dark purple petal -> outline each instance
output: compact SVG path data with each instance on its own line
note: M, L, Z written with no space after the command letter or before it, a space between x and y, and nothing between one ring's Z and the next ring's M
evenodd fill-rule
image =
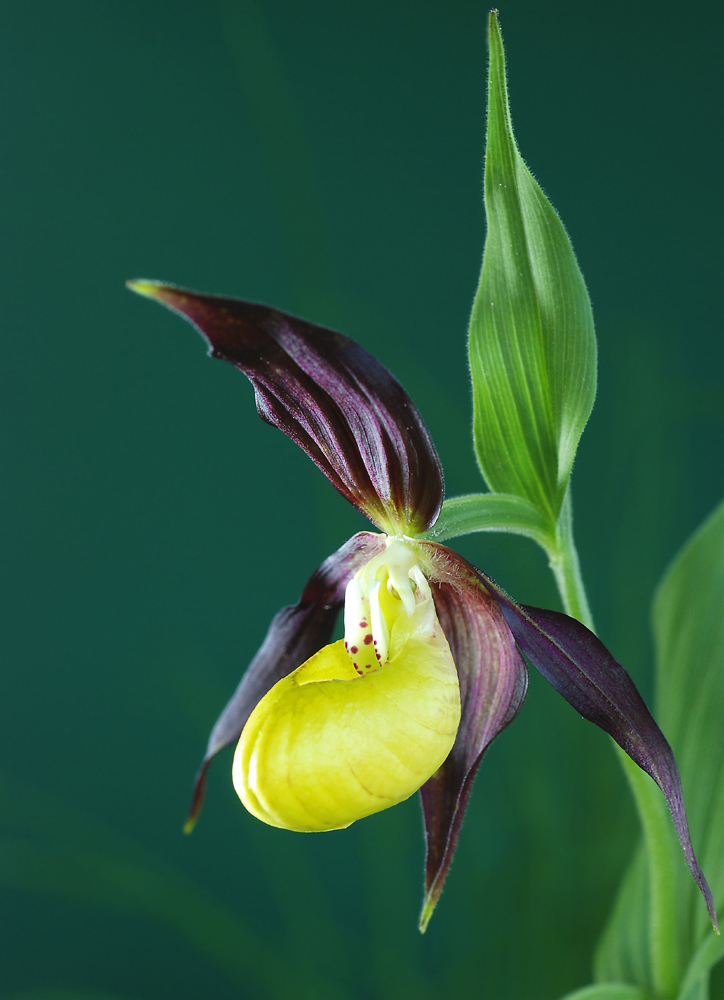
M211 731L205 755L195 781L190 809L185 826L187 833L193 828L203 802L207 771L213 757L222 749L237 742L251 713L263 696L279 681L329 642L340 610L343 605L346 585L358 569L384 549L384 537L363 531L356 535L320 565L306 584L299 602L295 605L282 608L273 618L265 639L243 676L236 690Z
M561 613L517 605L490 579L480 573L481 578L500 601L503 612L519 647L537 669L581 715L607 732L639 767L649 774L662 790L670 808L681 846L690 870L703 895L713 924L718 927L711 891L694 855L688 827L679 772L673 752L627 672L614 658L599 639L581 623Z
M349 338L265 306L234 299L201 294L155 282L129 282L131 289L161 302L191 321L207 340L212 356L231 362L253 382L259 415L298 443L344 497L380 527L393 533L419 534L434 523L443 499L442 470L429 434L411 400L390 372L365 350Z
M425 545L425 554L431 556L435 574L431 582L438 617L451 649L460 681L462 715L455 744L445 763L421 789L426 838L425 896L420 927L424 931L440 895L455 849L474 778L485 751L492 741L513 719L522 705L527 687L527 670L497 600L482 587L472 568L463 558L441 545Z

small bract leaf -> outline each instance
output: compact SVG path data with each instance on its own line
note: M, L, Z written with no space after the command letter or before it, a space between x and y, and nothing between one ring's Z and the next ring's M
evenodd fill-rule
M536 540L545 550L550 548L556 543L549 530L549 523L539 509L521 497L510 494L486 493L456 497L446 500L434 525L424 536L430 540L443 541L466 534L479 531L499 531L520 534Z
M475 446L480 468L491 490L525 497L555 523L564 497L577 445L594 401L596 381L596 345L589 297L569 240L560 219L521 158L513 136L507 94L504 51L496 14L490 13L490 49L488 125L485 170L486 241L481 277L471 316L469 350L473 385Z

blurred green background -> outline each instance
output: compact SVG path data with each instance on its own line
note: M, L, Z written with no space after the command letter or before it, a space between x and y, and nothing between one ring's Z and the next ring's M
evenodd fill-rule
M537 676L520 717L492 748L482 768L446 890L425 938L417 933L424 846L417 800L338 833L304 836L266 828L244 813L231 788L228 753L213 767L206 807L193 837L180 834L190 787L210 727L281 604L294 602L311 570L363 523L300 452L256 417L251 388L235 370L206 360L201 340L180 320L124 291L125 278L150 277L262 301L340 329L359 340L397 374L427 419L445 468L449 496L482 488L472 454L465 332L485 237L480 185L485 116L486 6L467 0L218 0L27 0L0 8L2 119L3 521L0 819L0 997L29 1000L232 1000L405 1000L437 997L548 1000L590 980L591 953L638 830L608 739L582 720ZM652 588L676 549L723 495L724 351L722 347L721 4L660 2L508 0L499 11L508 53L512 108L519 148L566 223L591 291L600 339L600 394L573 473L577 537L600 633L649 695L651 672L648 609ZM457 546L524 602L559 607L542 555L526 540L484 534Z

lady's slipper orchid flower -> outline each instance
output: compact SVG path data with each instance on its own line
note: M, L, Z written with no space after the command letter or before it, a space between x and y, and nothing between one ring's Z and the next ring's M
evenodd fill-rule
M337 829L421 792L427 845L425 902L420 926L424 930L440 894L454 852L474 776L487 747L518 713L527 689L527 671L522 652L580 714L602 728L657 782L667 798L684 854L716 926L711 893L692 851L676 759L626 671L585 626L561 613L519 606L491 579L447 547L419 537L433 526L443 501L443 475L432 441L414 405L390 372L352 340L265 306L188 291L155 282L135 281L129 287L189 319L207 341L211 355L236 365L253 383L259 415L298 443L338 490L382 532L357 534L314 571L297 604L283 608L273 619L265 639L213 729L196 783L187 828L192 827L201 806L208 764L222 748L237 743L233 767L234 786L248 811L270 825L303 832ZM333 627L343 607L345 639L330 644Z

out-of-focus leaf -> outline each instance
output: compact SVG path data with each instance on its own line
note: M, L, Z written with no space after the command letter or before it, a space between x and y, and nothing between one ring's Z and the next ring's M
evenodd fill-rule
M549 550L554 543L547 520L538 508L523 498L512 494L489 493L461 496L446 500L434 525L423 537L440 542L462 535L479 531L499 531L517 533L531 538L540 544L544 549Z
M489 107L485 179L487 234L482 271L471 319L469 345L474 401L474 436L479 465L491 490L527 498L554 526L562 504L578 442L592 408L596 384L596 345L589 297L567 235L561 221L522 160L513 137L506 86L504 50L495 12L490 15Z
M0 841L0 884L56 894L110 910L149 919L171 928L224 971L239 985L255 980L270 995L283 1000L292 986L293 977L279 973L273 955L260 939L223 905L212 900L198 888L158 868L141 866L125 858L97 853L64 851L3 837Z
M33 891L45 892L157 923L175 932L244 991L252 987L269 1000L285 1000L293 994L342 1000L335 986L320 971L311 976L306 966L301 971L288 947L285 952L285 963L278 963L276 948L270 948L258 933L224 904L176 870L51 794L40 792L0 773L0 883Z
M724 957L724 938L720 936L707 935L691 960L688 967L678 995L677 1000L706 1000L708 993L709 974L714 965Z
M724 904L724 504L720 505L677 555L658 588L652 611L657 660L655 713L677 757L693 841L704 873L709 879L715 905L720 909ZM600 941L595 964L596 980L625 978L646 987L651 981L648 921L649 880L644 851L641 844L623 882L615 907ZM674 869L676 933L682 979L677 1000L707 1000L709 971L724 954L722 939L714 936L694 883L682 864Z
M701 978L693 988L684 995L680 994L677 998L677 1000L709 1000L709 975L707 974L705 978Z
M605 983L589 986L565 995L561 1000L650 1000L650 995L639 988L625 983Z
M128 1000L126 998L96 991L56 989L43 989L19 992L0 996L0 1000Z
M602 985L611 982L626 981L650 988L651 976L647 920L648 914L648 879L647 858L643 843L640 843L620 885L612 913L599 942L594 960L594 979Z
M656 713L675 750L685 791L690 824L703 869L708 875L716 905L724 906L724 506L723 502L687 543L670 566L656 594L652 615L657 658ZM681 943L684 970L712 931L698 900L696 891L685 871L680 871L677 892L678 937ZM710 954L712 965L723 953L714 947Z

